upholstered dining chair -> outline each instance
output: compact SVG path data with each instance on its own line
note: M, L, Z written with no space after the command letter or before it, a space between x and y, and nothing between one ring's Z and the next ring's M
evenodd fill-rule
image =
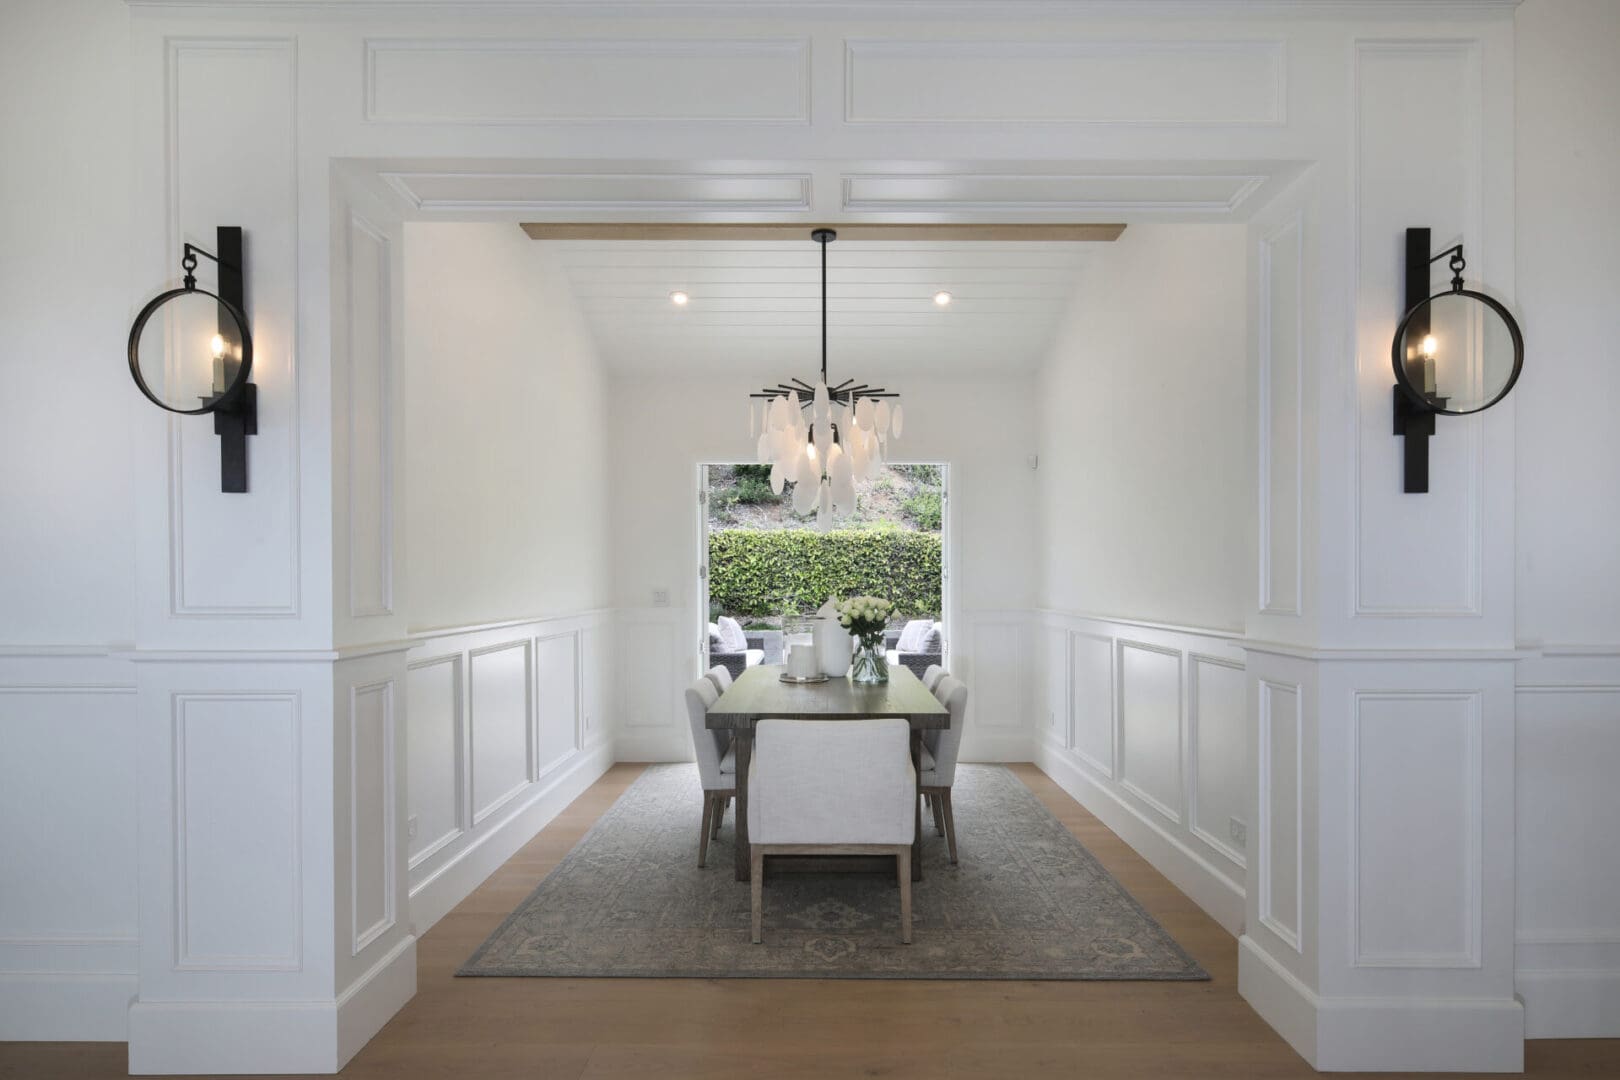
M932 693L940 680L946 673L940 664L931 664L925 670L921 678L924 687Z
M938 732L939 737L932 754L924 758L922 771L918 779L918 794L929 801L936 830L947 838L951 864L958 864L957 841L951 798L951 793L963 730L969 689L961 680L947 674L939 682L934 690L937 700L949 710L951 726Z
M706 711L718 700L719 694L714 682L707 675L698 680L684 692L704 796L698 865L704 867L710 837L718 834L725 807L736 792L735 767L735 751L721 733L706 727Z
M724 664L717 664L708 670L705 675L715 686L718 693L722 694L729 690L734 680L730 671Z
M757 723L749 776L748 827L751 845L752 941L761 942L764 857L798 854L894 855L901 898L901 942L911 943L911 845L915 837L916 775L909 755L909 723L902 718L821 721L764 719Z

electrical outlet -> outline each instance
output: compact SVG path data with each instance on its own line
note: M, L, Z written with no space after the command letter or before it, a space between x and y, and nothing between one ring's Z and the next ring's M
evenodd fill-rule
M1246 848L1247 827L1245 822L1232 816L1229 820L1229 836L1233 843L1241 849Z
M417 839L418 829L418 819L416 815L410 815L407 819L407 833L408 839L413 840Z
M658 607L670 607L670 591L666 588L653 589L653 606Z

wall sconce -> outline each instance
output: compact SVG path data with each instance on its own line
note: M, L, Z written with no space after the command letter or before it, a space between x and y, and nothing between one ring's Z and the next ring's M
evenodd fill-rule
M1395 331L1392 347L1394 377L1394 434L1405 437L1404 489L1408 494L1429 492L1429 437L1434 434L1436 415L1466 415L1483 411L1502 400L1514 386L1523 364L1523 340L1520 328L1508 310L1494 298L1463 287L1462 272L1466 265L1461 244L1430 256L1430 228L1406 229L1405 313ZM1446 257L1453 276L1450 290L1429 295L1429 266Z
M216 255L186 242L182 262L183 286L160 293L143 307L131 328L128 344L128 367L137 387L151 402L168 411L184 415L213 414L215 433L221 437L221 490L230 494L248 491L246 437L257 433L256 386L251 382L252 342L244 306L243 229L235 225L216 228ZM196 287L195 272L199 255L218 264L218 293ZM152 316L169 304L164 318L153 321Z

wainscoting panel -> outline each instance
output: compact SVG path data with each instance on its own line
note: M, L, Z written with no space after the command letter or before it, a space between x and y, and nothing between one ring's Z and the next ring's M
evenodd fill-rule
M532 779L531 728L531 641L527 639L474 650L469 655L469 686L473 809L472 820L475 825L500 808Z
M697 623L690 613L673 609L633 609L619 612L617 630L618 656L632 658L637 677L619 682L618 757L622 760L690 760L691 746L681 690L697 675L697 663L683 658L695 655Z
M390 238L379 228L351 210L346 237L348 339L347 343L346 430L348 464L347 511L349 616L368 617L393 613L393 456L391 447L393 331L391 286L393 266Z
M1352 868L1355 879L1351 892L1356 967L1479 967L1482 949L1482 811L1479 775L1483 718L1480 692L1389 691L1356 693L1353 719L1354 762Z
M613 763L611 654L597 645L613 631L608 612L587 612L542 619L418 634L408 655L407 828L416 830L409 842L409 904L411 921L420 934L463 898Z
M807 124L809 120L809 41L801 39L761 39L730 41L670 38L644 41L567 39L515 40L371 39L365 46L365 119L390 123L486 124L652 121L718 121Z
M1115 777L1115 672L1113 638L1076 631L1068 633L1073 685L1069 696L1073 710L1063 725L1065 736L1064 742L1074 753L1104 776Z
M1035 740L1035 763L1234 934L1243 927L1245 846L1232 839L1231 822L1235 817L1244 828L1253 779L1248 762L1248 725L1243 652L1235 635L1044 610L1035 619L1043 641L1056 634L1067 642L1061 651L1069 681L1065 695L1048 689L1049 700L1066 699L1069 714Z
M1259 609L1265 614L1297 616L1301 610L1303 483L1303 347L1304 313L1301 309L1304 284L1303 215L1297 214L1262 237L1259 246L1259 319L1260 523Z
M407 680L407 775L410 811L408 830L410 865L412 869L463 833L469 824L471 814L464 814L464 778L467 774L462 703L462 658L460 653L412 662Z
M11 655L0 649L0 820L8 824L0 833L0 1040L122 1040L127 1037L128 1002L135 992L138 962L136 770L130 767L137 757L135 690L130 666L102 655L66 656Z
M302 897L299 871L302 861L301 701L297 692L217 691L175 694L172 699L174 770L174 842L176 873L176 931L175 970L227 972L295 971L303 961ZM238 767L243 758L255 762L253 770Z
M534 779L542 779L574 753L579 742L580 711L579 706L578 636L575 631L538 638L536 642L536 718Z
M1258 684L1259 807L1258 840L1259 922L1297 953L1302 951L1304 918L1303 845L1303 744L1301 687L1262 679Z
M1181 653L1174 649L1132 641L1118 641L1119 725L1119 774L1122 787L1172 823L1182 823L1182 770L1183 766Z
M1034 629L1039 644L1037 682L1039 693L1034 721L1037 741L1053 742L1061 746L1068 746L1070 674L1068 633L1060 628L1038 623Z
M1620 704L1620 650L1549 657L1521 664L1517 691L1516 756L1516 988L1525 1003L1528 1038L1620 1038L1620 838L1611 826L1620 816Z
M349 838L351 866L351 956L356 956L395 925L395 807L396 775L394 682L389 680L351 688L349 714L350 821Z
M852 38L846 42L846 122L859 123L993 122L1000 123L1041 122L1113 124L1276 124L1284 119L1284 47L1282 42L1135 41L1131 42L944 41Z
M1189 765L1188 791L1189 829L1197 836L1240 868L1245 866L1248 805L1247 691L1243 666L1233 661L1194 653L1188 655Z

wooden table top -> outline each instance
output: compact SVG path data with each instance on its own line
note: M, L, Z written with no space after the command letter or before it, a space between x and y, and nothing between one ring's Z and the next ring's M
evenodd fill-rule
M783 665L756 665L745 670L707 712L708 729L747 729L759 718L826 719L900 718L909 720L914 730L943 729L949 727L949 713L911 671L902 665L891 665L888 683L875 686L855 685L847 676L815 684L791 684L780 682Z

